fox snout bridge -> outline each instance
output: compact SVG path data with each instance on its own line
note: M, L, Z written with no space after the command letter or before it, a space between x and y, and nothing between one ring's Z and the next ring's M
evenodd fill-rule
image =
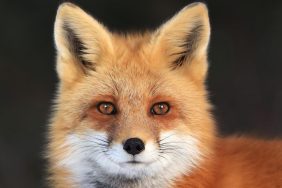
M137 138L131 138L127 140L126 140L123 146L123 148L128 154L135 155L141 153L145 148L144 142L141 139Z

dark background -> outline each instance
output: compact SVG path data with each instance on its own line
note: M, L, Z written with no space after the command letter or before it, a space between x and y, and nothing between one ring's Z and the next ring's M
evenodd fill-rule
M282 0L261 1L239 0L235 1L219 0L209 0L209 6L212 29L209 58L211 63L208 83L211 99L216 107L215 112L221 133L226 135L233 134L249 134L268 138L281 137L282 133L282 28ZM44 186L44 179L45 161L42 159L48 118L57 80L55 72L55 55L53 37L53 27L58 1L40 0L17 1L0 0L0 128L0 188L24 187L29 188ZM155 28L166 20L191 1L161 0L144 0L140 1L128 0L119 1L115 0L84 0L76 3L89 12L111 29L117 31L137 31L141 29Z

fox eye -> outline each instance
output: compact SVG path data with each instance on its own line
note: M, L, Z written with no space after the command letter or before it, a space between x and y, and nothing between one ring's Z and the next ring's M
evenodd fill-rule
M155 104L154 104L151 109L151 113L154 115L164 115L168 113L170 109L170 107L168 103L164 102L160 102Z
M103 114L108 115L112 115L116 114L116 109L114 105L115 104L113 104L110 102L100 102L97 106L98 111Z

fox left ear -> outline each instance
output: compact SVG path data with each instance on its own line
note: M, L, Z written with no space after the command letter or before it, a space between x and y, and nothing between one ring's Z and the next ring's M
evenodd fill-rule
M155 36L153 37L155 48L155 53L159 53L163 57L165 57L165 61L169 63L168 67L174 70L179 70L184 71L186 75L192 76L194 80L195 79L202 81L206 80L205 79L208 66L207 61L207 49L209 41L210 33L210 27L209 22L208 11L206 5L202 3L194 3L189 5L184 8L177 14L171 19L163 25L155 32Z

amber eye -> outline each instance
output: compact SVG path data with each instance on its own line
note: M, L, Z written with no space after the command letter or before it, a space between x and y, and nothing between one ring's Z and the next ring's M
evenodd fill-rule
M164 115L169 112L170 108L169 104L165 102L161 102L154 104L151 109L151 113L154 115Z
M100 102L97 106L98 111L103 114L108 115L112 115L116 114L116 109L114 105L115 104L113 104L110 102Z

